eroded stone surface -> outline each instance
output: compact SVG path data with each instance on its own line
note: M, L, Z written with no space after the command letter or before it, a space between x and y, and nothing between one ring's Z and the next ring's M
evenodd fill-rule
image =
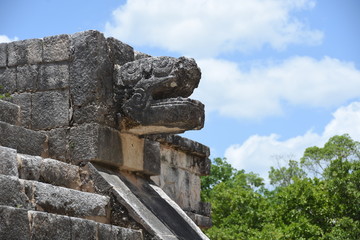
M69 92L65 90L66 91L55 91L41 92L37 92L32 95L32 128L37 130L44 129L49 129L58 127L63 126L67 126L69 123Z
M0 174L5 175L7 175L18 176L17 159L17 153L15 149L8 148L0 146Z
M12 103L0 100L0 121L8 123L14 125L20 125L21 120L20 115L20 108L18 105L12 104Z
M44 62L53 62L64 61L69 60L71 54L70 45L70 39L69 35L64 34L62 35L61 35L46 37L43 40L43 58Z
M41 133L26 129L19 126L9 125L11 124L5 123L0 121L0 145L16 149L18 153L22 153L27 154L41 156L47 156L47 136Z
M23 209L16 208L4 206L0 206L0 239L13 240L27 240L31 239L30 232L30 226L28 220L28 215L27 210Z

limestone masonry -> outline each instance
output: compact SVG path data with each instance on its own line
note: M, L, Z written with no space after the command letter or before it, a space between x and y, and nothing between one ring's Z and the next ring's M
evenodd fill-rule
M140 52L114 38L106 38L99 31L87 31L69 35L60 35L0 44L0 94L9 93L11 97L0 100L0 239L135 239L208 239L199 228L211 227L210 205L200 201L200 176L210 174L209 149L205 145L174 135L188 130L201 129L204 123L204 107L202 103L188 98L199 83L202 74L195 61L189 58L153 57Z

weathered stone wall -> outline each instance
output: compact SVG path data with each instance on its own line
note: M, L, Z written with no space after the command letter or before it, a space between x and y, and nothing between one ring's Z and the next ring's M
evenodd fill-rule
M122 162L121 155L117 150L119 143L119 132L116 128L116 113L113 102L113 72L114 64L122 64L134 60L134 52L131 47L114 39L107 39L100 33L96 31L87 31L71 35L61 35L49 37L42 39L33 39L1 44L0 79L1 91L11 93L10 101L20 106L21 112L21 120L20 125L33 130L42 131L49 136L48 153L50 157L73 163L84 160L106 159L111 162ZM86 144L87 149L83 151Z
M201 201L200 195L201 189L201 183L200 176L208 175L210 172L209 148L203 145L185 138L175 135L165 135L161 136L154 136L153 138L160 142L161 170L160 175L152 177L152 180L166 192L168 196L178 203L181 208L200 226L206 228L211 227L210 210L210 205Z

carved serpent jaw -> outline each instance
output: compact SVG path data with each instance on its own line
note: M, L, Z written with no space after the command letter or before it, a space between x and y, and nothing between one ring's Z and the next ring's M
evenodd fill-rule
M158 133L178 133L193 129L199 129L203 127L204 121L204 105L198 101L187 98L198 85L201 77L201 73L194 60L183 57L179 58L163 57L152 57L142 59L128 63L116 69L115 74L116 79L115 90L116 95L115 100L120 107L121 119L121 129L125 131L140 135Z

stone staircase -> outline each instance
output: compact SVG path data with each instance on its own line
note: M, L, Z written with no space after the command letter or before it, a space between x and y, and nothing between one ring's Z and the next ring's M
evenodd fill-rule
M55 160L21 154L17 154L16 150L0 146L0 196L0 239L130 239L143 239L141 231L107 224L110 223L110 198L93 192L93 186L86 172L82 168Z
M94 185L85 167L76 166L52 159L46 158L47 154L47 136L39 132L21 127L21 116L20 107L9 102L0 100L0 235L0 239L8 240L17 239L96 239L125 239L132 240L143 239L143 231L112 225L110 217L110 197L95 193Z
M75 165L49 158L49 151L48 136L45 132L28 129L22 126L22 113L20 107L12 103L0 100L0 240L25 239L57 239L61 240L74 239L87 239L100 240L105 239L143 240L208 239L182 209L159 188L141 175L133 175L126 172L119 173L120 170L80 161Z

